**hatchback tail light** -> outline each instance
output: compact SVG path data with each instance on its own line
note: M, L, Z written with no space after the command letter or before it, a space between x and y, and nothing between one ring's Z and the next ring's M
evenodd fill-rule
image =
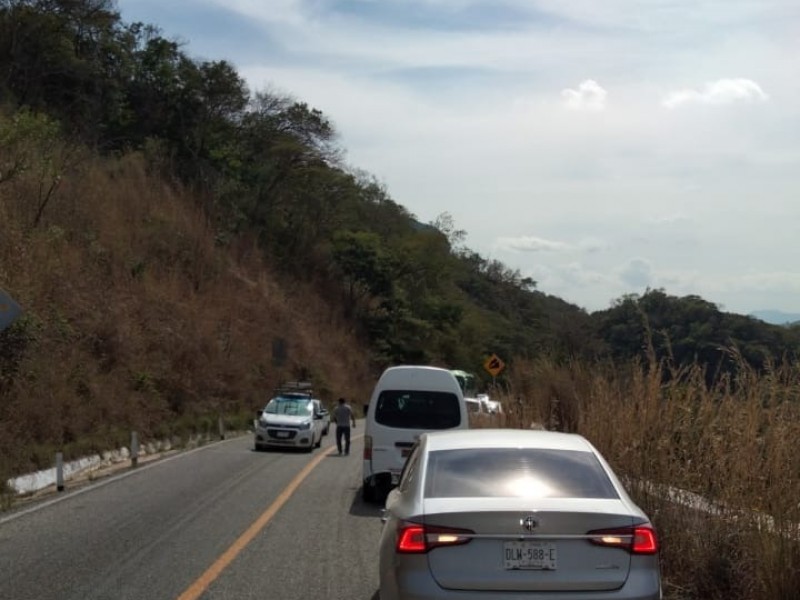
M373 443L372 436L366 435L364 437L363 460L371 461L372 457L372 449Z
M641 525L632 527L590 531L590 540L593 544L610 547L616 547L624 549L628 551L632 554L656 554L658 551L658 541L656 533L653 527L648 524Z
M433 526L410 522L401 522L398 527L396 551L400 553L425 553L437 547L458 545L465 544L471 541L471 535L475 533L470 530Z

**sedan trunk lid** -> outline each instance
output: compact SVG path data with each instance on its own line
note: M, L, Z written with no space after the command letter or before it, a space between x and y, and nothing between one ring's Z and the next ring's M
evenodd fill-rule
M432 575L441 587L454 590L508 591L598 591L619 589L626 582L632 558L627 550L594 544L586 533L597 530L631 527L634 521L623 502L612 499L539 499L534 502L523 498L492 499L490 508L485 499L461 498L425 499L424 504L424 525L470 530L474 532L469 543L435 548L428 552L428 561Z

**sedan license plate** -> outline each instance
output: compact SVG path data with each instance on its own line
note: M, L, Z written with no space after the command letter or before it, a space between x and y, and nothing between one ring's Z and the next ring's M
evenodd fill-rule
M289 431L276 431L274 435L278 438L288 438L290 434L290 432Z
M556 545L552 543L531 541L510 541L504 543L503 556L505 569L510 570L522 569L535 570L557 570L557 552Z

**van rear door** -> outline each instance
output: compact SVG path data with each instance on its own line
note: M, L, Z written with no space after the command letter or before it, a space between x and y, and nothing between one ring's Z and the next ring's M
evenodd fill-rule
M407 457L420 434L426 431L440 430L464 427L460 400L455 393L443 391L411 390L382 390L378 397L374 407L374 419L372 457L372 473L391 472L394 479L398 476Z

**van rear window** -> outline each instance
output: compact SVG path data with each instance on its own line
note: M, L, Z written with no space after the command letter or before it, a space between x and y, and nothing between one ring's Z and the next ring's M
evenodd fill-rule
M435 430L455 428L461 424L461 414L459 402L456 395L448 392L389 390L385 390L379 394L375 409L375 420L378 424L395 428Z

